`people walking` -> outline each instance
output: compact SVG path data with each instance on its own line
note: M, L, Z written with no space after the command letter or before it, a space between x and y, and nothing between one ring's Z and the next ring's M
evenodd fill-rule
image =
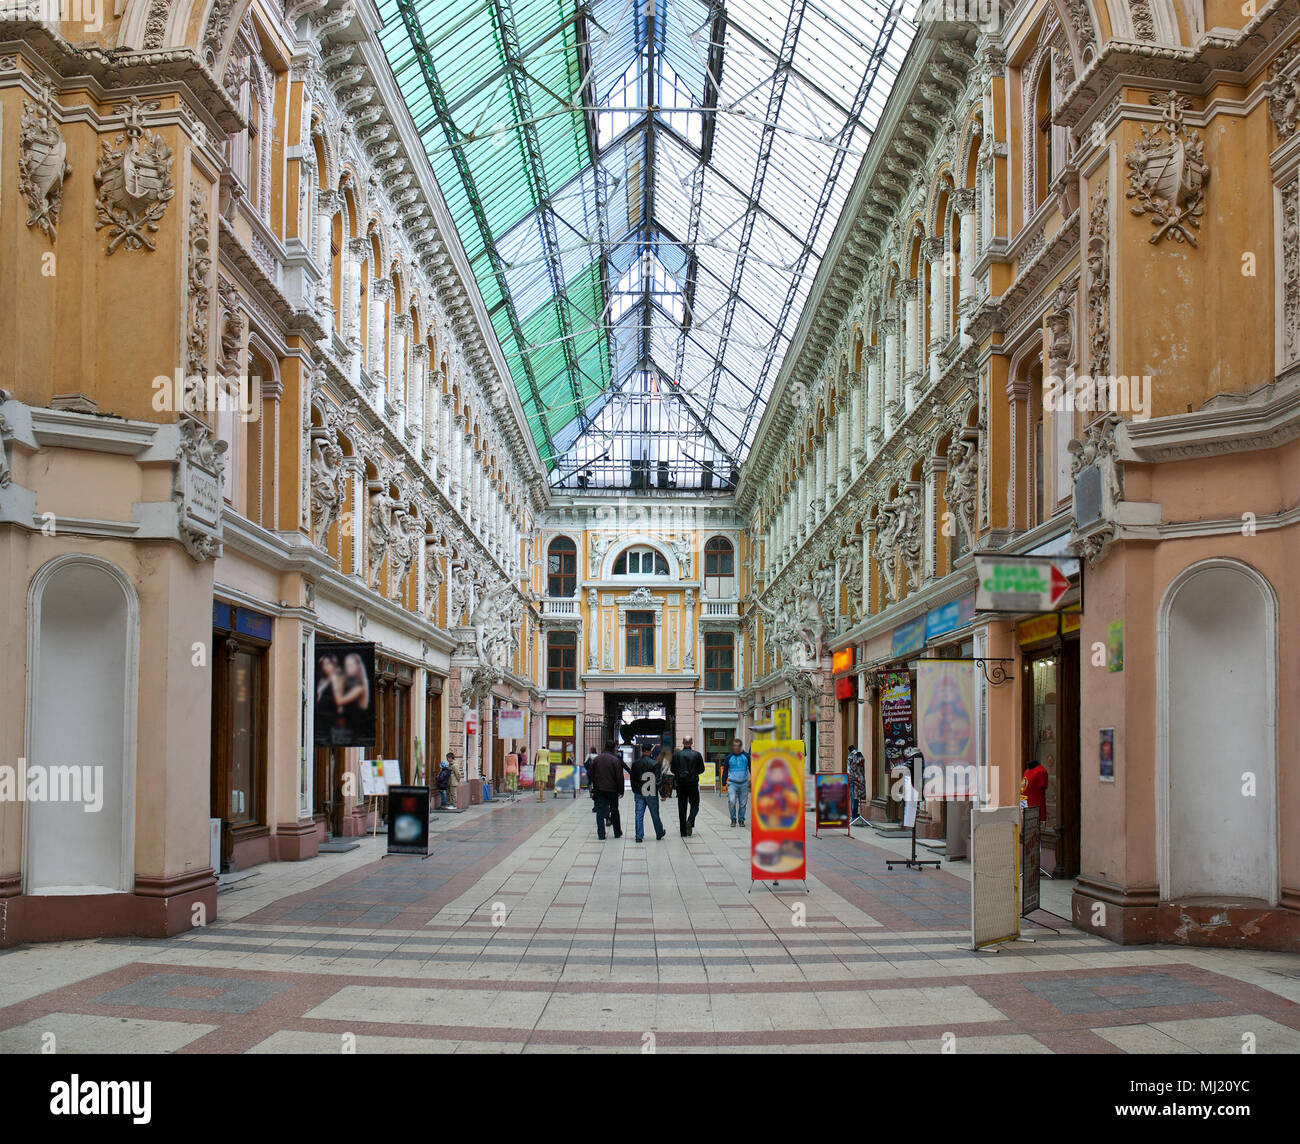
M678 800L679 823L682 837L692 836L700 804L699 777L704 771L704 763L701 754L693 749L693 739L688 737L683 740L683 747L673 756L672 767Z
M750 758L743 748L742 740L733 739L731 752L724 761L727 776L729 813L732 827L745 827L749 796Z
M591 777L595 803L595 812L598 838L603 841L606 837L606 817L611 821L615 839L622 837L619 803L624 786L623 774L626 766L616 753L615 743L611 740L606 742L604 750L592 760Z
M662 840L666 833L661 821L659 809L659 790L662 774L660 762L644 747L630 768L635 810L635 842L644 842L644 815L648 808L654 826L657 840Z

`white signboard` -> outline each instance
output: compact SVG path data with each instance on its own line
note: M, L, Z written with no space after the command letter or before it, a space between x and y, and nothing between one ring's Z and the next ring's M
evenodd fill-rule
M498 713L498 737L503 740L520 739L524 738L524 710L519 708L501 708Z
M976 554L974 560L978 579L976 591L975 610L986 612L1033 613L1051 612L1057 609L1069 588L1069 576L1064 567L1077 562L1068 558L1034 557L1027 556Z
M971 918L972 948L977 949L1018 938L1020 915L1020 810L1017 806L986 810L974 810L971 816Z
M374 759L361 761L361 774L362 792L364 797L378 796L382 797L387 795L389 786L402 786L400 761L395 759Z

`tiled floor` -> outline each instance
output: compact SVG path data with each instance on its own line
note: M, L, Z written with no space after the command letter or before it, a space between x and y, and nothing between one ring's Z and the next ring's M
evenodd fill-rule
M168 941L125 939L29 946L0 954L0 1052L37 1052L53 1038L60 1052L422 1052L537 1052L679 1050L938 1052L946 1045L965 1052L1238 1053L1249 1035L1260 1052L1300 1052L1300 955L1112 945L1041 912L1023 930L1037 939L981 954L969 951L969 868L886 872L884 861L906 844L872 834L809 836L809 886L749 883L748 832L729 828L724 801L706 792L694 837L677 837L675 805L666 804L667 839L597 841L588 800L521 801L437 817L433 858L384 857L382 839L367 839L353 852L267 866L220 897L217 922Z

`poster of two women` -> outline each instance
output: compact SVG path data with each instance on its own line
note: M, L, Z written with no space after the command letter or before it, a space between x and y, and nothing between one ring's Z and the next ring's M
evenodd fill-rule
M325 643L317 641L316 646L314 717L314 740L316 745L334 747L359 747L375 745L375 663L373 643Z

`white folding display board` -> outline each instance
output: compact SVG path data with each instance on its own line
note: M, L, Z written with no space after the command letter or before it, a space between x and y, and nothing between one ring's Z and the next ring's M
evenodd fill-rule
M974 810L971 817L971 917L972 949L978 949L1019 938L1020 807L1014 806L987 810Z

